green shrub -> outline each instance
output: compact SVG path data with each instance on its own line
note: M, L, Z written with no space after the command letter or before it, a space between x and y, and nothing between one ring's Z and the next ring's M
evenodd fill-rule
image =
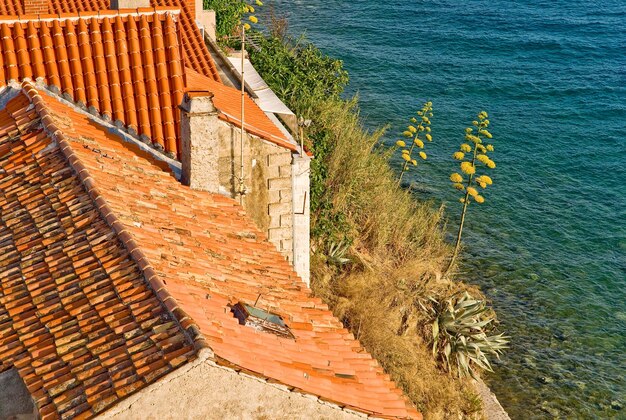
M334 209L332 191L327 190L328 168L329 157L333 154L335 143L326 121L320 119L318 109L321 103L328 101L341 101L340 96L348 82L348 76L341 61L326 56L318 48L301 38L296 42L286 39L282 40L274 36L258 40L259 49L250 50L250 57L256 68L275 93L299 116L313 119L313 124L307 133L307 146L316 157L311 164L311 212L316 222L312 224L312 236L328 244L335 242L352 243L349 233L350 229L345 214Z
M311 117L311 107L315 104L327 99L338 98L343 91L349 80L347 71L344 70L342 61L326 56L316 47L302 38L296 41L279 39L273 37L261 39L258 44L260 49L250 51L250 55L255 67L274 91L297 115L307 118Z
M219 38L226 36L232 35L246 10L246 2L238 0L204 0L204 9L214 10L216 13L216 36Z

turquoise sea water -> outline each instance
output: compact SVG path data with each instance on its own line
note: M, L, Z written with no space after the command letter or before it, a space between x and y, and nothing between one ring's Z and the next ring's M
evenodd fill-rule
M455 224L460 207L446 177L455 167L450 156L463 138L463 129L482 108L489 112L496 144L494 186L486 194L487 204L471 206L466 225L464 278L480 285L495 305L505 330L513 337L510 350L488 382L512 418L626 418L626 1L544 0L390 1L274 1L278 11L289 16L291 34L306 32L308 38L332 56L342 58L351 76L350 95L359 92L364 123L371 128L390 123L390 144L407 119L426 100L434 101L433 143L428 145L429 162L412 175L421 196L446 203L451 225Z

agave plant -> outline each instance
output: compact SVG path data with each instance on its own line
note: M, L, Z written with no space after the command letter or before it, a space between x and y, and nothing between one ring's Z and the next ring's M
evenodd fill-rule
M487 306L485 301L474 298L466 292L461 295L457 294L442 302L431 299L434 304L429 311L435 316L432 323L433 345L433 356L442 359L448 372L452 372L452 366L456 365L459 377L470 375L475 378L474 370L475 366L488 371L493 371L488 356L492 355L499 359L499 357L507 347L509 340L504 334L487 335L495 329L495 315Z
M327 256L327 260L331 265L341 266L346 264L350 262L350 259L345 257L350 245L349 243L344 243L344 241L340 241L339 243L332 242L329 247Z

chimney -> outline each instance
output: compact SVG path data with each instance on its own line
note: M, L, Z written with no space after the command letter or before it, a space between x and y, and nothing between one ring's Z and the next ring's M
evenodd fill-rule
M212 102L213 94L207 91L195 91L186 93L180 106L181 112L181 155L182 173L181 182L193 189L217 193L219 189L219 172L218 168L219 146L217 110Z
M24 0L24 14L27 15L42 14L46 14L50 11L48 6L49 0Z
M150 0L111 0L110 5L110 10L134 9L141 8L150 7ZM28 1L30 0L25 0Z

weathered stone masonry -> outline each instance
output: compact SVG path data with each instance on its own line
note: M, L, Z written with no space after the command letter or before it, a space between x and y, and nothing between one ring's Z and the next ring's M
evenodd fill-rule
M309 178L310 158L247 133L244 138L243 151L244 184L246 192L242 200L243 206L259 228L294 267L305 282L309 283ZM241 134L240 129L219 119L212 101L212 94L208 92L189 92L185 97L181 106L181 146L182 182L196 189L221 193L239 199L239 181L241 174Z
M244 182L247 192L243 200L243 206L261 230L267 232L268 238L289 261L293 263L293 202L292 179L292 151L253 136L247 135L244 144ZM219 174L221 191L236 198L237 185L240 172L240 129L220 121L219 138L220 142L219 153Z

